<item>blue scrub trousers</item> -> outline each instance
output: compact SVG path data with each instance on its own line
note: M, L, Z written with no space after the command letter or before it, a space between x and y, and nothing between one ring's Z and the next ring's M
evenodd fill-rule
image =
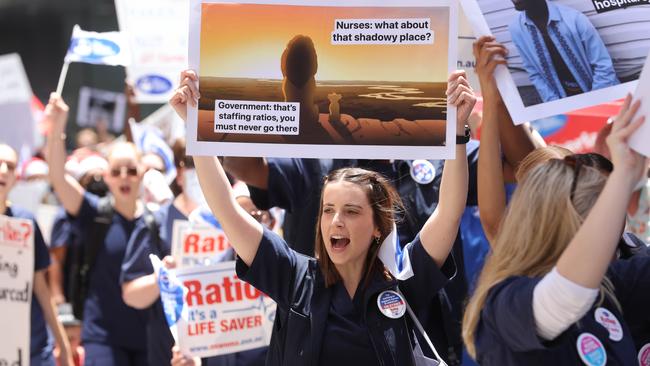
M147 356L146 351L141 351L122 348L104 344L88 342L83 344L85 355L84 366L147 366Z

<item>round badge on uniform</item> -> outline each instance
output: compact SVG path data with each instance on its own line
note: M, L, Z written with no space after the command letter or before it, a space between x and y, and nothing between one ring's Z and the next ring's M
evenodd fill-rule
M377 303L378 307L382 314L390 318L395 319L402 317L406 311L406 303L404 299L400 294L395 291L388 290L380 293L377 299Z
M597 322L608 330L610 339L617 342L623 339L623 329L620 323L614 314L605 308L600 307L595 310L594 315Z
M641 349L638 354L638 358L639 364L641 366L650 366L650 343L644 345Z
M413 180L420 184L427 184L432 183L436 175L435 168L431 162L427 160L414 160L411 166L410 173Z
M580 357L584 364L588 366L605 366L607 361L607 356L605 348L601 341L597 337L590 333L582 333L577 340L577 350Z

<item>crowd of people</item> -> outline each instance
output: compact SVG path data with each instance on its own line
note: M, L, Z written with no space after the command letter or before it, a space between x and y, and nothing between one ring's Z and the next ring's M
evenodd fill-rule
M170 141L173 165L159 148L147 150L133 143L133 136L101 142L88 129L79 134L76 151L66 154L68 107L60 95L52 94L43 114L48 128L40 178L47 180L61 208L49 239L36 226L30 365L269 365L439 365L650 365L650 325L646 309L650 304L649 207L648 159L629 148L627 140L646 120L638 112L640 104L628 95L620 111L603 130L593 153L577 154L558 146L549 146L526 124L515 126L501 98L493 76L496 66L506 64L507 49L492 37L481 37L473 46L483 100L479 145L468 125L477 99L462 70L449 75L446 101L457 110L456 160L416 162L431 174L428 180L413 174L414 161L257 158L186 156L184 140ZM224 260L236 261L237 275L278 303L270 346L201 360L182 353L174 342L162 308L157 276L148 255L157 255L169 269L177 266L171 255L173 221L188 220L196 210L209 210L227 236L233 250ZM18 178L18 154L5 143L0 145L0 213L35 220L32 214L9 203L7 197ZM199 100L198 75L192 69L181 72L181 83L169 103L183 120ZM398 236L413 275L402 277L388 271L379 257L380 246L390 235ZM75 320L62 325L55 305L71 303ZM381 301L398 301L398 314L387 312ZM285 210L282 216L269 213L274 207Z

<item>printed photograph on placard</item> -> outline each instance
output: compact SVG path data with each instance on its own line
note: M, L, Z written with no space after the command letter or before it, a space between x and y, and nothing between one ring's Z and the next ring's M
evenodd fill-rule
M284 5L265 3L222 3L214 1L201 1L198 48L199 100L196 141L201 142L219 142L294 145L342 146L432 146L445 147L447 134L446 82L450 66L450 6L432 6L331 6L308 3L304 5Z
M574 0L463 0L462 2L477 35L491 34L508 49L508 70L512 81L501 85L509 84L516 89L516 93L501 93L519 96L520 101L505 101L510 106L519 105L530 113L513 113L539 118L609 101L621 97L634 90L634 84L638 80L650 47L650 38L646 37L650 29L650 3L646 1Z

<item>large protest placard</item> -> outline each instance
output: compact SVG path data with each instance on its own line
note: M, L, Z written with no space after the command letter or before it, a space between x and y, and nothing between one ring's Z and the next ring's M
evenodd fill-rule
M0 215L0 322L5 333L10 332L11 336L5 336L0 344L0 365L29 365L30 357L30 328L33 274L34 264L34 230L32 221Z
M219 262L223 260L226 253L231 246L223 230L210 225L192 223L184 220L175 220L173 225L172 236L172 256L174 257L179 268L189 267Z
M132 53L131 63L127 68L127 79L135 86L136 100L140 103L166 103L169 99L173 89L177 87L179 71L187 68L188 0L115 0L115 4L120 28L127 35Z
M35 126L31 108L32 91L19 54L13 53L0 56L0 114L2 117L0 124L0 142L8 144L17 151L18 151L21 157L31 157L35 142Z
M650 4L646 1L577 0L519 1L486 0L460 0L465 13L473 27L476 36L492 35L508 49L508 67L498 67L495 74L499 89L511 115L517 124L564 113L621 98L634 90L650 47L650 41L646 36L650 30Z
M455 108L448 108L445 95L447 76L457 65L457 6L455 0L327 1L272 1L266 0L240 1L236 4L213 0L192 0L190 10L189 67L198 71L201 98L197 108L188 108L188 153L195 155L264 156L329 158L450 158L454 156L455 132Z
M183 308L177 321L178 343L183 353L190 356L209 357L243 351L269 345L276 308L274 302L251 285L238 279L235 273L235 261L230 261L207 266L180 269L176 270L176 276L187 290L183 302Z
M646 121L630 139L630 146L637 151L645 156L650 157L650 59L646 59L645 65L636 90L634 94L635 100L641 100L641 106L638 115L641 116L645 116Z

